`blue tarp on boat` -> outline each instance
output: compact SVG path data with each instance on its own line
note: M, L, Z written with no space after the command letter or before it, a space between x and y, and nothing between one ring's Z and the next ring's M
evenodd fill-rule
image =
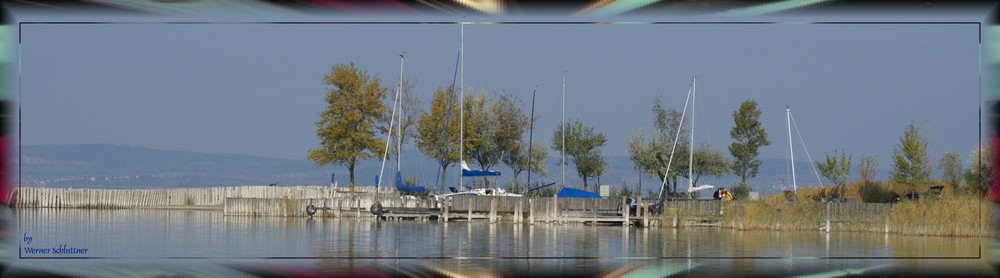
M401 177L401 173L397 171L397 177L396 182L397 190L401 192L422 192L426 190L424 186L406 186L403 181Z
M462 176L466 177L489 176L499 176L502 174L498 171L478 170L474 170L470 169L464 161L461 162L462 170Z
M601 198L599 194L592 192L566 187L564 187L558 192L557 197L562 198Z

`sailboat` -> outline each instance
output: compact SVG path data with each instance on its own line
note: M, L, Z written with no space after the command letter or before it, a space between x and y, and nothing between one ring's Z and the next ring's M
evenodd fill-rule
M402 151L402 123L403 119L402 110L402 95L401 95L403 79L403 73L404 55L400 54L400 77L393 105L392 115L390 119L390 123L388 135L386 142L386 148L379 176L379 181L381 181L384 170L388 152L388 148L391 141L392 129L393 123L397 118L397 106L399 109L397 131L398 131L396 143L397 143L397 150L400 154L397 158L396 189L400 192L409 192L413 193L426 191L425 186L406 186L403 181L401 174L401 159L400 159Z
M692 114L690 122L691 131L690 132L691 136L689 144L689 161L688 186L687 190L688 194L699 191L714 188L714 186L705 184L697 186L694 185L693 173L694 135L694 104L696 97L696 85L697 77L693 77L691 85L680 120L678 123L677 133L672 146L667 168L664 176L669 176L669 173L680 134L681 128L684 121L688 105L690 102L692 109ZM666 178L662 181L659 197L661 203L665 200L664 193L666 186Z
M786 197L791 200L797 200L797 190L794 152L791 129L794 126L807 157L808 161L813 161L806 148L805 147L804 141L791 115L790 109L786 104L786 120L789 142L789 154L791 167L792 191L785 190L782 184L782 188L785 192ZM823 186L822 179L820 179L818 171L813 163L809 163L812 167L817 180L822 188Z
M464 159L464 78L464 24L461 24L461 33L459 57L460 65L459 63L460 83L459 87L460 105L460 113L459 117L460 121L460 135L459 144L460 164L461 170L459 176L459 188L462 188L462 177L487 177L491 176L496 177L502 174L498 171L478 170L470 169ZM454 187L450 187L451 193L446 193L438 194L433 196L439 204L443 204L448 197L459 195L499 196L508 196L519 197L523 195L506 192L500 188L480 188L462 191Z
M588 198L597 199L602 197L598 194L593 192L567 187L565 183L565 169L566 163L562 162L562 187L556 194L556 198ZM566 131L565 122L565 71L562 78L562 119L560 125L563 131L561 134L562 142L562 149L561 151L562 161L566 161L565 154L566 141L565 140L565 129Z

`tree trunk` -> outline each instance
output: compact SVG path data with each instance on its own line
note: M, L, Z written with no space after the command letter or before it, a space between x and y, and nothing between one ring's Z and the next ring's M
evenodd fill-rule
M354 173L355 168L355 164L356 163L352 162L348 164L349 176L349 181L350 179L349 186L349 191L354 194L355 176L355 171Z
M583 179L583 190L586 191L587 191L588 184L587 183L587 175L581 175L581 176Z
M440 179L440 186L441 184L440 190L442 191L439 191L443 194L448 191L445 191L445 183L446 171L448 167L448 164L441 164L442 168Z

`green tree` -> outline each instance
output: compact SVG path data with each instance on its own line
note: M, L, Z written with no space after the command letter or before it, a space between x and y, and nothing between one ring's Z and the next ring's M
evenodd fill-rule
M664 109L661 98L657 97L654 101L652 109L655 130L648 139L642 130L631 132L627 140L627 151L634 168L642 170L644 175L648 175L656 177L667 187L662 190L677 192L678 178L681 172L686 173L688 168L688 140L689 130L681 126L681 112L674 109ZM673 157L673 162L667 163L670 159L670 153L675 139L677 139L677 145ZM677 128L681 128L679 135ZM671 169L667 171L668 164Z
M465 149L466 156L478 163L481 169L489 169L501 162L509 164L510 160L504 161L506 155L512 153L521 153L521 141L528 124L528 118L522 111L516 98L508 94L503 94L494 100L489 100L484 92L477 96L466 98L466 113L472 115L466 123L471 123L472 127L466 126L467 144L468 148Z
M513 151L504 154L503 162L510 167L513 173L513 179L516 183L521 172L528 170L541 176L547 176L548 173L545 164L550 151L548 147L538 142L533 143L530 149L530 157L528 154L529 147L526 142L522 142L520 147Z
M323 76L323 81L328 87L325 100L328 105L320 114L320 119L316 122L317 128L316 134L320 140L320 147L309 150L306 158L321 166L329 164L339 164L348 167L350 181L350 189L353 193L355 180L354 169L359 160L372 158L383 151L385 142L379 139L379 135L384 133L386 127L382 125L387 117L387 108L382 101L386 96L387 89L380 86L380 78L371 76L351 63L350 65L337 64L332 67L331 72Z
M958 192L962 177L962 168L963 168L960 156L957 152L945 152L942 156L938 166L942 171L942 179L950 185L953 191Z
M483 91L477 94L469 94L464 99L464 131L463 135L464 147L464 158L468 159L479 164L481 169L488 170L499 161L500 152L496 143L493 139L495 131L496 119L487 109L488 98L486 92Z
M970 154L970 158L969 169L966 170L965 175L966 183L970 190L984 196L988 191L989 185L993 183L993 166L993 153L991 150L992 146L988 144L983 144L982 146L972 150Z
M918 184L926 183L930 176L931 168L928 155L927 156L928 143L926 139L922 137L917 126L911 122L904 131L904 135L900 139L899 144L894 147L894 171L892 175L892 180L897 183L907 185L912 192Z
M437 160L441 166L440 187L440 192L444 192L444 182L448 166L458 161L459 157L459 130L460 124L458 114L459 108L457 95L450 85L448 88L437 88L434 92L430 105L430 112L422 111L417 120L417 133L416 144L419 150L424 154Z
M588 178L596 176L602 173L606 163L600 149L606 142L606 138L603 133L595 132L593 126L586 126L579 120L574 120L567 123L558 125L553 135L553 148L558 149L563 149L562 135L565 130L565 148L566 154L576 167L577 172L583 181L584 185L583 189L587 190L587 182ZM561 161L559 162L568 165L569 161Z
M759 155L758 149L763 146L768 146L771 142L767 140L767 134L760 123L759 119L762 112L758 107L756 102L752 100L745 100L737 110L733 112L734 125L730 133L731 138L735 141L729 146L729 150L734 159L732 166L733 172L740 177L740 185L746 185L746 179L756 177L761 161L755 158Z
M846 152L842 149L840 152L840 157L838 161L837 156L837 152L836 150L832 156L828 154L825 156L825 160L815 162L817 169L821 175L834 183L837 189L836 197L843 198L847 178L850 174L852 157L846 155Z
M731 163L723 153L711 149L706 145L702 145L697 149L695 150L693 155L694 165L692 169L694 175L693 179L693 183L696 187L698 184L698 180L703 176L721 177L729 172Z

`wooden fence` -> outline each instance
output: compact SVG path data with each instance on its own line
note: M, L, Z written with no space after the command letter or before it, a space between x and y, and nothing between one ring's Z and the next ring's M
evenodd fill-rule
M69 188L23 188L16 193L14 201L17 207L88 208L122 208L145 207L196 206L222 206L228 198L288 198L297 199L320 198L330 198L340 193L334 193L329 186L235 186L231 187L152 189L91 189Z

